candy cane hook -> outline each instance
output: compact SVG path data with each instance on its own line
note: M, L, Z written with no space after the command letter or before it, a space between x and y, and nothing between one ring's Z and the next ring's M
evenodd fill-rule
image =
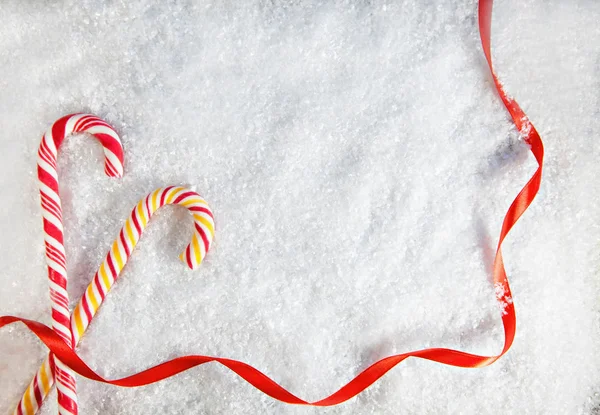
M123 151L119 136L111 126L99 118L88 114L72 114L61 118L54 123L43 136L38 153L38 175L42 209L45 245L45 254L48 271L49 284L52 307L52 328L69 346L74 346L71 330L69 304L67 289L66 261L62 218L62 210L58 184L57 163L58 148L67 136L78 133L89 133L99 140L104 149L105 173L111 177L121 177L123 173ZM78 414L75 379L70 369L63 365L59 360L50 358L43 364L43 371L39 372L30 384L16 409L15 414L34 414L49 391L55 378L57 382L59 415L74 415Z

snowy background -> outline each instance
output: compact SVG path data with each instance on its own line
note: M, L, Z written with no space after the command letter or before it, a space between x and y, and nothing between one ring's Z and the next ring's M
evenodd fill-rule
M72 305L79 298L135 203L153 189L172 184L190 185L207 199L215 212L218 235L205 263L193 273L176 259L188 240L192 223L183 207L161 209L77 350L85 360L107 378L121 377L173 357L193 353L226 356L249 362L304 399L315 400L330 394L371 363L391 353L438 346L494 355L502 349L503 331L488 273L503 214L536 165L518 137L494 89L480 49L475 0L351 1L282 0L178 2L74 1L49 2L8 0L0 4L0 242L0 312L50 322L40 209L36 181L36 152L43 131L62 115L83 110L108 119L122 135L126 156L125 178L114 181L103 176L101 146L87 136L72 137L64 143L59 161ZM491 367L469 371L410 358L357 398L337 407L322 409L287 406L268 398L214 363L147 387L129 390L78 379L81 414L417 414L590 414L600 406L599 240L600 72L600 2L593 0L496 0L493 19L492 48L500 77L534 122L546 143L547 164L541 193L505 244L505 260L516 304L518 331L512 351ZM0 415L11 412L45 354L44 347L21 327L0 330ZM56 413L54 392L41 412Z

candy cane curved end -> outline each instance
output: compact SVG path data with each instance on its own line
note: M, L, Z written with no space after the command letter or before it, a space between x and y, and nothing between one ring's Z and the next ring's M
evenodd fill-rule
M191 241L179 256L180 260L193 270L199 267L210 248L214 235L214 218L211 210L207 202L197 193L184 187L171 186L166 188L160 188L152 192L142 200L134 210L133 214L138 216L145 224L156 210L163 206L171 204L176 204L187 208L193 219L194 225L194 229Z
M79 113L64 116L56 121L47 131L44 135L40 147L39 156L38 160L49 164L54 170L56 166L57 150L64 139L70 135L80 133L87 133L93 136L103 145L104 155L105 174L110 177L122 177L124 159L121 139L113 127L105 121L98 117L91 114Z

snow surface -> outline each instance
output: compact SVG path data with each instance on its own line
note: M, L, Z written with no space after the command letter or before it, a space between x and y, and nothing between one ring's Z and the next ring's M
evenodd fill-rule
M372 362L391 353L438 345L489 355L500 351L503 335L489 270L503 214L536 165L518 137L492 86L479 44L475 1L355 1L281 0L203 2L107 1L24 2L11 0L0 4L0 181L1 237L0 314L14 314L50 323L39 202L35 174L37 145L44 130L63 114L86 110L109 120L122 135L126 154L126 177L113 181L102 174L101 145L85 136L72 137L63 145L59 164L66 228L72 305L79 298L134 204L153 189L171 184L187 184L206 197L216 214L217 240L200 270L192 272L176 260L190 233L191 220L183 208L168 207L159 212L78 349L82 357L105 377L121 377L173 357L193 353L225 356L249 362L304 399L316 400L331 393ZM356 399L332 409L291 407L269 399L217 364L203 366L154 385L132 390L78 379L81 414L354 414L467 413L490 414L587 414L600 405L599 228L600 84L600 2L593 0L496 0L492 41L497 69L508 90L520 102L546 141L547 163L541 193L503 246L518 318L517 338L511 352L489 368L472 370L409 359ZM43 346L21 327L0 330L0 414L11 411L46 353ZM56 413L54 392L41 413Z

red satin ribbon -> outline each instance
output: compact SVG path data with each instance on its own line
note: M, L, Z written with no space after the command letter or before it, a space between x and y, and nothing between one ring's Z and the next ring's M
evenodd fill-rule
M355 396L367 388L396 365L409 357L416 357L454 366L469 368L486 366L494 362L508 351L514 339L516 324L515 312L501 254L501 245L506 235L531 203L538 192L541 180L544 150L541 138L517 103L505 93L493 69L490 48L490 31L493 0L479 0L479 27L483 49L498 92L518 129L528 144L538 164L537 170L512 203L504 219L494 262L493 277L497 289L498 297L504 308L502 318L505 334L504 346L501 353L495 356L481 356L454 350L438 348L422 350L390 356L380 360L369 367L336 392L321 400L314 402L308 402L297 397L258 370L243 362L222 358L198 355L185 356L168 361L136 374L121 379L111 380L104 379L87 366L74 351L70 349L52 329L38 322L11 316L0 317L0 327L17 322L23 323L64 363L80 375L97 381L127 387L147 385L162 380L199 365L210 362L217 362L227 367L258 389L273 398L287 403L318 406L327 406L339 404Z

